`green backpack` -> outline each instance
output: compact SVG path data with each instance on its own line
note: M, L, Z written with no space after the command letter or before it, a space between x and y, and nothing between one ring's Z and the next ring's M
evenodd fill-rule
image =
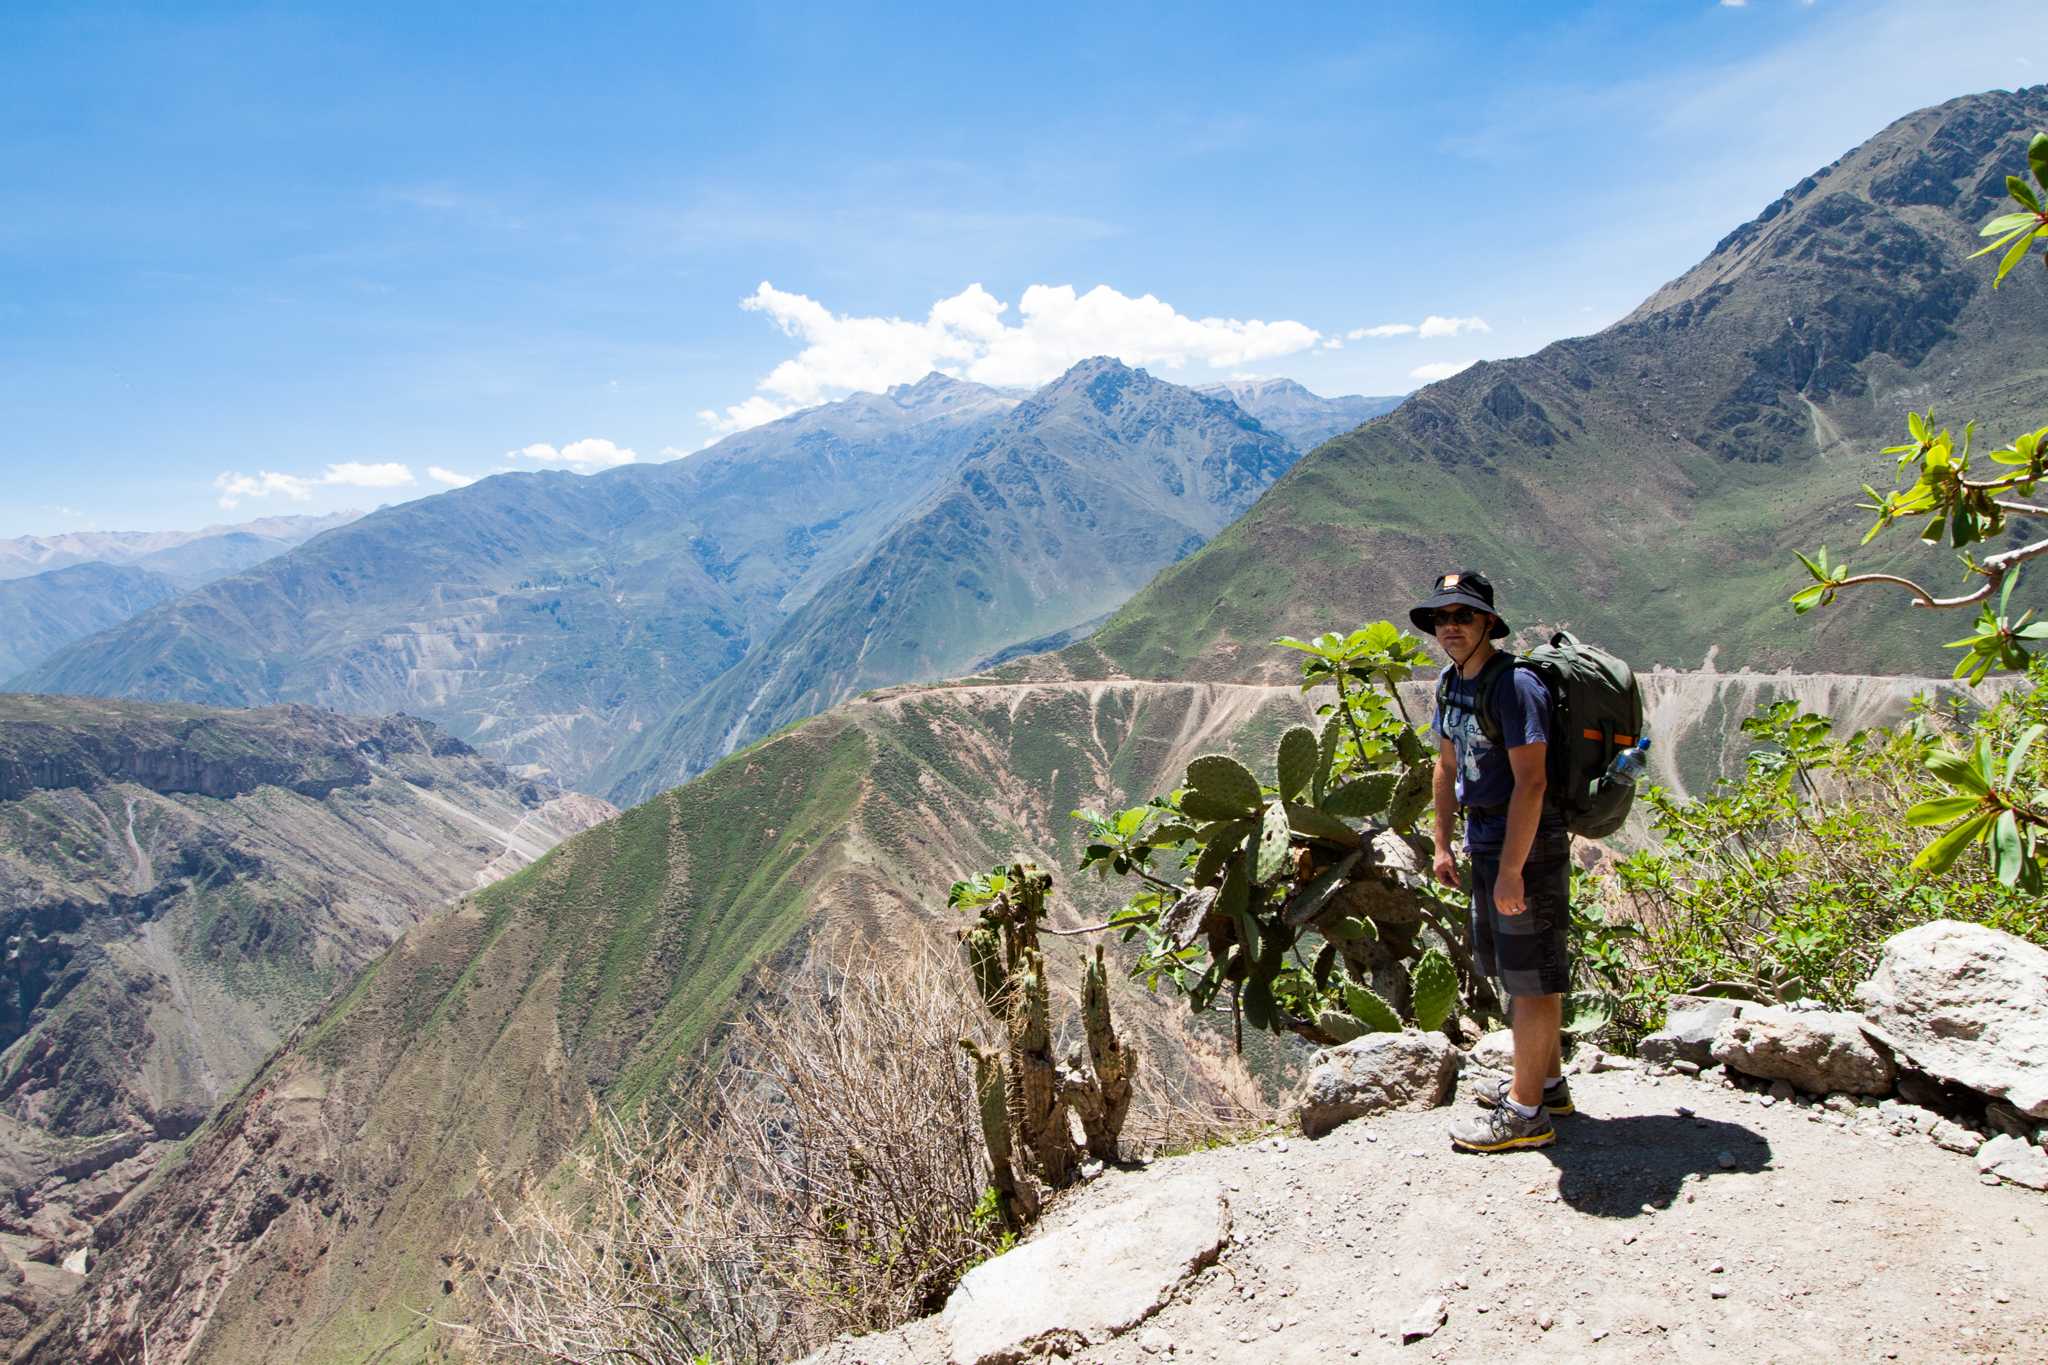
M1615 756L1644 736L1641 690L1628 663L1561 630L1546 644L1520 655L1496 654L1483 668L1477 682L1479 727L1491 742L1499 745L1503 735L1492 705L1493 690L1502 671L1518 665L1542 679L1551 698L1550 733L1547 761L1550 800L1562 811L1569 833L1590 838L1602 838L1621 827L1633 802L1634 786L1609 782L1606 773ZM1448 695L1448 676L1439 685L1437 701L1441 712Z

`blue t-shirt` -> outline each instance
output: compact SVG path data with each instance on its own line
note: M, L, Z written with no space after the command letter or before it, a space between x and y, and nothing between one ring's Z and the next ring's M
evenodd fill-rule
M1466 808L1466 839L1469 852L1491 854L1501 851L1506 838L1506 810L1515 785L1507 749L1550 740L1550 696L1545 684L1528 670L1510 666L1498 670L1492 682L1491 708L1504 742L1498 747L1487 738L1478 720L1478 680L1462 677L1453 665L1442 670L1449 683L1445 705L1439 708L1431 726L1434 733L1453 742L1458 760L1456 792L1459 803ZM1563 815L1553 802L1545 801L1538 837L1563 835Z

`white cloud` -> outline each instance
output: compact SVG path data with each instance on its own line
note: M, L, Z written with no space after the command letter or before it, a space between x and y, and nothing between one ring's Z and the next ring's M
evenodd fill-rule
M878 391L940 371L991 385L1040 385L1088 356L1111 355L1129 364L1177 370L1191 364L1226 368L1309 350L1330 338L1300 322L1188 317L1153 295L1129 296L1103 285L1079 294L1072 286L1031 285L1019 297L1015 324L1003 320L1010 308L977 283L933 305L924 320L837 315L808 296L782 291L765 281L740 306L766 314L785 334L805 344L797 356L776 366L745 401L698 416L718 431L740 430L855 391Z
M757 394L738 404L728 406L722 414L710 409L699 410L698 417L722 435L754 427L790 414L798 410L799 405L775 402Z
M1492 329L1482 317L1444 317L1430 314L1418 327L1418 336L1422 339L1427 339L1456 336L1465 333L1490 333Z
M1414 336L1425 340L1449 337L1471 333L1489 333L1493 330L1486 320L1477 316L1465 317L1429 315L1420 324L1400 323L1389 323L1351 330L1345 334L1346 339L1354 341L1401 336Z
M1461 372L1476 363L1476 360L1469 359L1464 361L1431 363L1416 367L1410 371L1410 377L1427 382L1445 379Z
M1749 0L1720 0L1720 6L1730 8L1743 8L1747 7Z
M416 481L407 465L394 462L371 463L345 462L327 466L322 475L309 477L264 470L254 476L225 470L213 480L221 508L235 508L243 499L279 496L295 502L312 501L315 489L326 486L369 488L390 488L406 486Z
M620 447L608 439L592 437L572 442L558 449L548 443L535 443L506 454L508 459L528 461L550 467L571 469L580 473L589 473L637 461L637 453L632 449Z
M409 468L403 464L392 462L373 464L348 462L329 466L318 482L322 484L370 488L385 488L405 486L414 483L415 479Z
M479 476L467 475L438 466L429 466L426 472L430 478L451 488L460 488L475 482Z

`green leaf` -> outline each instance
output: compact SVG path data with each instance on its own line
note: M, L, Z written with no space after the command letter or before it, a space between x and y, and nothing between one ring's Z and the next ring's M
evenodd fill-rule
M1257 806L1247 808L1202 789L1191 789L1182 796L1181 807L1184 814L1202 821L1227 820L1245 817Z
M2027 184L2025 180L2016 175L2007 175L2006 180L2008 190L2012 197L2037 215L2041 210L2041 202L2032 187Z
M1964 821L1946 832L1916 855L1912 865L1916 870L1933 873L1946 871L1966 847L1984 833L1994 821L1995 813L1986 813Z
M1311 797L1315 804L1321 804L1328 789L1337 750L1342 737L1341 720L1340 715L1332 714L1326 722L1321 734L1318 748L1317 765L1311 789Z
M1999 236L2002 240L2007 233L2034 225L2038 220L2036 211L2006 213L1987 222L1980 230L1980 237ZM2018 178L2008 176L2008 187ZM1998 244L1994 244L1983 251L1995 250Z
M1575 1036L1583 1036L1595 1034L1609 1025L1613 1017L1605 1001L1598 994L1580 992L1571 994L1567 999L1568 1015L1562 1026L1564 1031Z
M1407 832L1431 802L1434 762L1412 766L1405 772L1396 786L1389 808L1387 822L1396 832Z
M1308 838L1316 838L1348 847L1356 847L1361 841L1359 834L1339 819L1316 807L1289 801L1285 806L1289 823L1294 832Z
M2014 813L2009 810L2000 813L1993 826L1990 842L1994 870L1997 880L2008 887L2016 885L2025 859L2019 827Z
M1191 760L1186 771L1188 786L1221 804L1228 804L1233 815L1254 815L1262 805L1263 795L1258 781L1249 770L1236 760L1225 755L1207 755Z
M2015 242L2010 250L2002 260L1994 277L1994 289L1998 288L2006 274L2025 257L2033 244L2036 233L2027 233Z
M1319 1012L1316 1017L1317 1026L1339 1045L1363 1035L1367 1030L1366 1025L1354 1015L1341 1010L1327 1009Z
M2048 133L2038 133L2031 139L2028 150L2028 157L2030 168L2035 179L2044 189L2048 189Z
M1953 788L1980 796L1988 794L1990 786L1972 759L1945 749L1931 752L1925 760L1925 768Z
M1371 1032L1399 1032L1402 1026L1396 1012L1385 1000L1367 986L1355 984L1348 987L1345 992L1346 1009Z
M1239 920L1246 914L1249 901L1249 883L1243 858L1232 858L1228 862L1215 907L1215 912Z
M1426 1031L1433 1031L1441 1027L1457 1005L1458 997L1456 974L1447 956L1439 948L1431 947L1412 965L1410 975L1414 1016L1418 1025Z
M1255 881L1261 883L1273 881L1288 869L1291 831L1284 803L1275 801L1266 808L1257 849Z
M1378 927L1369 919L1356 916L1344 916L1319 929L1333 943L1348 943L1363 940L1378 940Z
M2004 771L2006 784L2010 786L2021 781L2026 771L2025 765L2031 750L2048 725L2034 724L2020 735L2007 759Z
M1242 843L1258 826L1248 817L1209 827L1205 832L1205 842L1189 881L1198 886L1210 884L1223 873L1226 862Z
M1328 794L1321 804L1321 809L1328 815L1341 818L1368 818L1385 809L1396 787L1397 779L1393 773L1374 773L1348 782Z
M1278 792L1283 800L1294 801L1308 786L1314 775L1318 753L1318 746L1316 734L1305 726L1295 726L1284 732L1279 743L1276 764L1278 780Z
M1907 825L1917 827L1944 825L1968 815L1982 804L1980 798L1969 796L1953 796L1928 800L1912 806L1905 814Z

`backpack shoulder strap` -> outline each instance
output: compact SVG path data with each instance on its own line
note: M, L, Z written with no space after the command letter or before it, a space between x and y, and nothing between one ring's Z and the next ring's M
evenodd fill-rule
M1478 702L1477 713L1482 732L1491 743L1497 746L1501 744L1503 733L1494 704L1494 692L1504 674L1511 672L1519 661L1515 655L1497 650L1484 666L1475 680L1475 690Z

